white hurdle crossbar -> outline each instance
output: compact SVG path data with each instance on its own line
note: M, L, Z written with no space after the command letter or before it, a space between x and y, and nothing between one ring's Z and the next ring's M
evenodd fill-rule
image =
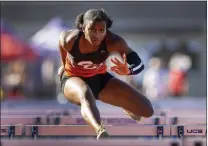
M39 136L95 136L96 134L93 130L91 126L85 125L26 125L26 136L38 137ZM111 136L153 136L157 137L170 136L170 126L168 125L163 126L157 125L159 126L153 125L143 125L115 126L111 126L107 125L105 127Z
M1 117L1 124L4 125L13 124L32 125L34 124L39 125L88 125L81 116L36 116L38 117L32 116L13 116L9 115L11 116L5 116ZM104 116L106 117L102 117L101 120L104 121L104 124L109 125L138 125L144 124L161 125L165 124L165 117L163 116L156 116L149 118L140 118L142 119L138 122L126 116L119 116L115 117L109 116Z
M4 116L2 117L1 118L1 124L3 125L14 124L12 125L19 124L25 125L32 124L47 124L46 119L44 116L36 116L38 117L30 116Z
M181 125L196 124L206 124L206 116L194 117L195 116L191 117L180 116L178 117L167 117L166 124L175 125Z
M138 122L128 117L112 117L104 116L106 117L102 117L101 120L105 123L103 124L110 125L133 125L148 124L157 125L161 125L165 124L165 117L163 116L156 116L149 118L140 118L142 119ZM87 124L88 125L84 120L83 117L79 116L75 117L69 117L64 116L60 117L60 124L63 125L70 125L74 124L85 125Z

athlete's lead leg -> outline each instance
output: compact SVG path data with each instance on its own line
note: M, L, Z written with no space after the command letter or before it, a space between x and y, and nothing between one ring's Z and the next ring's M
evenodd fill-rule
M66 82L64 88L64 94L67 99L71 102L77 105L81 106L81 113L86 122L92 126L97 133L97 138L103 137L107 137L108 135L104 128L101 124L100 115L99 111L96 105L95 98L93 95L91 90L85 82L81 79L77 77L70 77Z

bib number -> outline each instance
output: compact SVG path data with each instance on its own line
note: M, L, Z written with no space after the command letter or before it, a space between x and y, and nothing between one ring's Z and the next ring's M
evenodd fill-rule
M83 67L85 69L95 69L98 67L94 64L93 63L92 61L82 61L78 63L78 65Z

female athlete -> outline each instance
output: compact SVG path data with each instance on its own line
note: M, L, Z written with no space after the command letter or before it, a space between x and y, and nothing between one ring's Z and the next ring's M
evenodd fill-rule
M75 25L78 29L66 31L61 33L59 43L62 65L59 69L58 73L61 79L61 86L63 94L68 101L81 107L81 113L85 121L93 127L97 134L97 139L102 138L110 136L109 135L101 122L99 111L96 105L96 100L99 100L105 103L122 108L126 114L128 114L132 119L139 120L141 116L147 118L152 116L154 112L151 103L145 96L134 89L126 83L114 77L107 72L106 60L111 52L119 52L123 58L123 62L119 61L118 58L112 58L111 60L114 66L110 67L110 70L120 75L135 75L141 72L145 68L139 56L133 50L129 48L127 44L123 38L109 30L112 25L112 21L102 9L91 9L77 16Z

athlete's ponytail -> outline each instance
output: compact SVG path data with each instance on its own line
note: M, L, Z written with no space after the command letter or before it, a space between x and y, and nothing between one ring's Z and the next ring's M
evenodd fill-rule
M100 9L101 12L102 10L103 16L107 17L107 22L106 20L107 24L107 28L111 28L112 24L113 24L113 20L108 16L104 9Z
M81 13L76 17L75 24L77 28L81 30L83 26L84 21L83 16L84 18L84 12Z
M113 24L113 20L112 19L108 17L107 22L107 28L111 28L112 24Z

